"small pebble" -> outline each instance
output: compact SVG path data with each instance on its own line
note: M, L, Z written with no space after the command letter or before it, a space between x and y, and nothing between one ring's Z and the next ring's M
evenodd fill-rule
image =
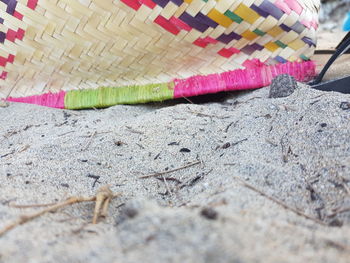
M230 147L232 145L228 142L224 144L224 146L223 144L221 148L224 149L226 149Z
M279 75L273 79L270 88L269 98L275 98L286 97L292 94L297 87L297 83L294 77L291 76L286 74L281 74L283 75Z
M138 213L137 209L130 207L126 207L123 211L124 215L125 215L129 218L133 218L137 216L138 214Z
M201 211L201 215L206 218L210 220L216 220L218 216L218 213L212 208L210 208L206 207L208 208L203 208Z
M332 220L329 224L329 226L335 227L339 227L343 226L343 222L338 219L336 219Z
M187 152L185 153L191 152L191 150L187 148L183 148L179 150L181 151L179 152Z
M340 107L342 110L350 110L350 103L348 102L341 102Z

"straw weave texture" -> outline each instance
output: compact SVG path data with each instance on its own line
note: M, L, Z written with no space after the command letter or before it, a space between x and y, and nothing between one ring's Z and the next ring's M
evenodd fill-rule
M9 0L0 0L1 33L0 54L0 97L13 96L25 96L52 91L73 89L96 88L102 86L117 86L166 82L176 78L184 78L199 74L217 73L244 67L248 61L255 58L266 64L307 59L312 55L315 45L317 22L318 0L312 0L151 0Z

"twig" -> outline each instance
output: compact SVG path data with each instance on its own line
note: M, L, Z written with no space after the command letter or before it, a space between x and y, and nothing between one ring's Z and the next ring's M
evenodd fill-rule
M328 225L324 222L318 219L313 217L306 214L300 210L296 208L294 208L284 203L280 200L267 194L266 193L250 184L249 184L240 178L236 177L233 177L241 183L246 187L260 194L270 200L276 203L284 208L293 212L300 216L313 221L321 225L326 226Z
M28 215L23 215L13 222L6 226L0 230L0 237L6 233L16 227L39 217L49 212L53 212L58 210L58 209L78 203L95 201L95 207L93 219L92 223L95 224L97 223L97 219L101 216L104 217L107 215L107 211L109 203L112 199L120 195L119 193L114 193L110 190L108 186L102 186L99 190L95 196L87 197L71 197L61 202L55 204L41 211Z
M182 98L189 102L189 103L194 104L194 102L192 102L189 98L182 96Z
M332 240L328 239L325 240L325 241L327 245L335 248L342 251L350 251L350 246L348 246L344 244L337 241Z
M239 121L238 119L236 122L232 122L228 125L226 127L224 131L226 134L228 132L229 128L233 125L235 127Z
M130 132L142 135L145 134L143 132L136 130L135 130L131 127L129 126L125 126Z
M239 144L243 142L248 140L248 138L246 138L241 140L240 140L231 144L231 146L234 146Z
M24 209L27 208L36 208L45 207L52 206L58 203L54 203L40 204L29 204L25 205L15 204L9 203L9 207L18 208Z
M167 181L171 181L176 183L177 184L182 184L182 180L181 182L179 179L172 177L164 177ZM161 181L163 181L163 178L161 177L157 177L155 178Z
M152 177L163 176L161 175L167 174L184 169L185 169L192 166L197 165L201 163L201 161L195 161L197 162L190 163L184 166L180 167L170 170L156 173L152 174L139 177L139 179L144 179Z
M10 152L0 156L0 158L4 158L15 153L15 150L13 150Z
M63 136L74 132L76 131L70 131L57 135L58 137Z
M169 186L167 182L167 181L163 175L161 175L162 178L164 182L165 186L171 197L172 197L172 191Z
M18 153L24 152L25 151L30 148L30 145L27 144L25 145L19 150L18 149Z
M97 133L95 130L91 135L89 140L88 143L84 146L86 147L84 147L80 150L83 151L87 150L92 142L93 138Z
M87 177L94 179L94 181L92 187L93 189L95 187L96 183L100 183L100 181L98 181L100 178L100 176L92 175L93 174L88 174Z
M332 213L333 214L326 215L329 217L333 217L337 215L337 214L344 213L350 211L350 207L345 208L339 209Z
M207 114L200 112L189 110L189 113L195 114L199 117L207 117L211 118L226 119L232 117L230 116L219 116L215 115Z
M347 180L343 177L341 177L342 183L343 181L343 186L346 191L349 196L350 194L350 188L347 184Z

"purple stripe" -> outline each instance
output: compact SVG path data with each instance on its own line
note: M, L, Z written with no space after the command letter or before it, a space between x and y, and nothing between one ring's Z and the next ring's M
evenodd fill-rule
M13 15L17 4L17 1L15 0L9 0L8 3L7 9L6 12L12 15Z
M213 28L215 28L219 25L217 23L205 15L201 14L203 13L198 13L195 17L195 19L199 22L207 25Z
M266 0L261 4L260 4L259 8L261 9L265 12L271 15L277 19L278 20L282 17L284 13L277 7L269 1L267 0Z
M291 28L284 24L281 24L280 26L283 31L287 32L291 31Z
M205 31L209 28L209 26L200 22L196 19L188 14L188 13L185 12L178 18L187 24L188 25L203 33Z
M244 47L242 49L241 47L241 52L242 52L248 55L250 55L256 50L251 46L248 45Z
M4 19L0 17L0 23L3 24L4 20Z
M297 33L300 33L304 31L305 27L306 26L302 25L298 20L292 27L291 25L291 29Z
M255 43L250 46L253 48L255 49L253 50L259 50L260 51L264 49L264 47L256 43Z
M169 0L174 3L178 6L181 6L179 5L183 4L183 0Z
M164 8L169 2L169 0L152 0L153 2L160 6Z
M287 60L280 56L276 56L275 59L277 62L282 63L286 63L287 61Z
M260 15L266 18L266 16L267 18L269 14L270 13L266 12L254 4L253 4L250 6L251 8L252 9Z
M242 38L242 37L234 32L231 32L231 33L227 35L225 34L220 35L217 39L219 41L223 43L227 44L233 40L238 40Z
M0 43L4 43L6 37L6 33L4 32L0 32Z
M300 39L310 46L316 46L316 44L312 39L307 37L302 37L304 38Z

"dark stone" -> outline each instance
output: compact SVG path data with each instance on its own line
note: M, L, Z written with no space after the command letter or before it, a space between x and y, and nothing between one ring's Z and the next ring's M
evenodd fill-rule
M123 211L124 215L129 218L133 218L137 216L138 214L138 213L137 209L130 207L126 207Z
M203 208L201 211L201 215L206 218L212 220L216 220L218 216L218 213L212 208L210 208L206 207L208 208Z
M232 145L228 142L226 143L222 146L222 149L226 149L230 147Z
M179 150L181 151L179 152L187 152L185 153L191 152L191 150L187 148L183 148Z
M343 226L343 222L338 219L336 219L332 220L330 223L329 221L329 226L335 227L339 227Z
M297 87L297 83L294 77L291 76L286 74L281 74L283 75L279 75L273 79L270 88L269 98L275 98L286 97L292 94Z
M348 102L341 102L340 107L342 110L350 110L350 103Z

